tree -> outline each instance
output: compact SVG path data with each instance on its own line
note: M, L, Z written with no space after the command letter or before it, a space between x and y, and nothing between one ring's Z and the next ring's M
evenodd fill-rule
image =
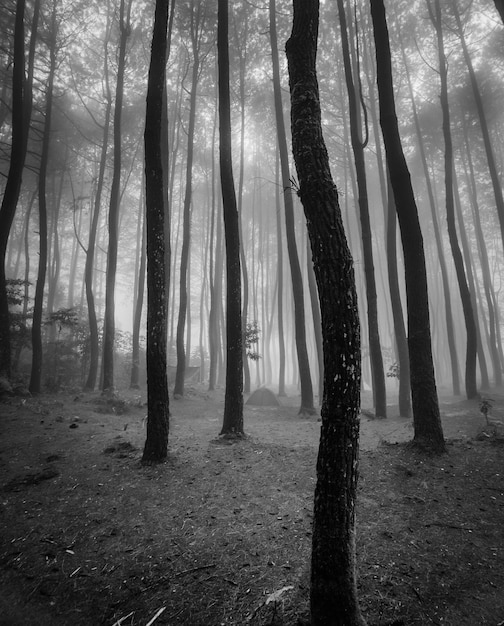
M124 79L126 60L126 44L131 31L130 20L132 0L128 0L128 7L125 6L125 0L121 0L119 18L120 36L118 54L118 63L114 115L114 133L113 172L109 208L108 223L109 241L107 257L106 286L106 300L104 324L103 349L103 377L102 388L104 392L110 393L114 392L114 353L115 331L115 288L117 265L120 195L120 186L122 163L122 130L121 126L124 91Z
M306 341L306 336L303 281L296 243L294 223L294 210L291 178L289 173L288 154L281 91L276 29L275 0L270 0L269 4L270 26L270 39L272 55L273 80L275 113L278 147L280 159L285 215L287 246L291 272L294 307L294 315L296 347L301 388L301 403L299 414L311 415L315 413L313 401L313 390Z
M441 8L439 0L434 0L434 10L431 6L430 0L427 0L430 16L436 31L437 39L439 67L441 86L440 99L443 118L443 135L445 147L444 156L445 198L449 239L456 271L466 328L466 353L465 386L467 399L477 397L476 370L477 344L476 323L462 255L458 241L455 218L453 179L454 175L453 146L450 125L450 114L448 98L447 63L444 46L443 28L441 18Z
M25 55L24 51L25 39L24 21L25 17L25 0L17 0L16 5L14 32L14 47L12 81L12 131L11 150L9 170L0 209L0 377L11 378L11 355L9 314L5 265L8 240L14 217L20 192L27 147L27 140L31 114L32 98L33 63L29 64L29 72L25 80ZM34 7L34 14L30 47L30 57L33 61L40 2L36 0Z
M504 0L494 0L496 8L498 11L501 17L501 19L504 25Z
M217 35L218 69L219 119L219 156L225 232L227 284L226 291L226 379L224 417L221 435L243 436L243 363L241 305L241 278L239 228L239 222L232 167L230 98L229 79L228 5L228 0L218 0L218 26Z
M174 392L174 398L182 397L184 393L184 382L186 366L185 339L186 320L188 313L188 273L190 250L191 220L192 187L194 141L198 82L200 73L202 33L204 28L205 14L202 2L198 0L196 8L193 0L190 4L190 33L193 61L191 81L189 119L187 134L186 184L183 208L183 232L180 269L179 309L176 335L177 365Z
M387 410L386 399L385 379L379 333L377 296L372 245L372 233L370 220L365 159L364 151L367 141L363 141L361 137L359 104L357 88L354 83L350 55L345 9L342 0L337 1L341 33L342 50L349 105L350 131L358 189L358 199L366 291L369 346L372 376L374 405L377 417L386 417Z
M357 479L360 390L360 334L353 264L344 232L337 190L331 176L327 151L322 134L321 115L316 69L319 0L294 0L294 18L292 32L286 45L291 99L291 122L293 151L299 183L299 194L306 216L319 294L322 323L324 362L324 393L321 411L322 420L314 508L311 577L311 615L313 626L360 626L364 624L357 600L355 563L355 503Z
M147 278L147 399L148 406L147 423L147 434L142 459L143 464L159 463L166 459L169 429L169 397L167 375L166 343L167 331L167 309L165 235L165 222L167 211L163 180L164 172L161 141L163 136L162 127L165 81L165 70L168 53L167 44L168 0L156 0L148 84L147 90L146 121L144 137L146 202Z
M43 349L42 344L42 320L45 282L47 267L48 245L46 180L48 167L51 136L52 115L57 54L56 0L53 1L48 38L49 57L50 63L48 73L42 146L40 161L38 192L39 216L39 261L35 295L32 328L32 362L29 389L32 394L37 394L41 392L41 384Z
M407 302L408 338L415 444L440 453L446 449L441 424L432 356L427 279L422 235L418 218L418 212L408 169L401 143L395 106L389 37L383 0L370 0L375 46L379 100L380 120L387 160L400 228L404 259Z

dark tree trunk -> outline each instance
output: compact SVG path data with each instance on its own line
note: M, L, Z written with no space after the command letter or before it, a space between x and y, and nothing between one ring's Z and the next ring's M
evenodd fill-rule
M49 53L50 63L46 94L45 115L40 164L38 190L39 216L39 261L34 302L32 326L32 362L29 389L32 394L37 394L41 392L41 383L43 352L42 339L42 323L44 292L47 267L48 245L46 181L51 137L51 132L53 97L53 90L56 67L56 39L57 35L56 22L56 4L54 1L52 12L49 39Z
M224 415L221 435L236 436L243 436L243 363L241 307L241 276L239 230L239 223L232 167L229 73L228 10L228 0L218 0L218 27L217 40L218 62L219 116L219 138L220 170L223 204L226 250L226 269L227 279L226 302L226 381Z
M441 17L441 10L439 0L434 0L434 13L431 12L431 18L436 31L437 37L439 68L441 83L440 99L443 118L443 134L445 146L444 158L445 196L448 233L458 282L464 317L467 336L466 344L465 386L467 398L471 399L477 396L476 372L477 343L476 327L469 289L466 276L462 254L459 246L455 221L455 216L453 184L453 150L450 126L450 116L448 99L447 62L445 55Z
M451 367L452 379L452 389L454 395L460 395L460 389L459 368L455 336L451 303L450 286L443 245L439 224L436 203L432 187L431 177L429 171L424 146L424 142L419 120L405 51L401 44L401 49L408 87L412 108L413 117L422 166L424 173L431 212L432 221L438 256L443 288L447 336Z
M319 1L294 0L294 22L291 36L286 45L290 81L292 142L299 184L299 194L305 211L319 293L322 322L324 357L324 394L321 411L322 425L317 467L317 483L315 492L311 574L311 617L313 626L360 626L364 624L357 600L355 554L355 505L357 478L360 393L360 334L353 264L344 232L336 187L332 180L327 152L322 134L320 104L316 68Z
M313 265L313 261L310 255L311 251L309 237L307 238L307 269L308 283L314 330L314 337L317 355L318 371L319 376L318 381L318 395L319 405L322 405L323 391L324 368L323 361L323 345L320 307L318 299L318 293L315 275Z
M142 464L152 464L164 461L167 457L169 426L169 397L166 362L167 314L165 230L165 221L167 212L165 192L163 159L161 143L163 138L162 125L167 45L168 2L164 0L156 0L156 4L147 92L146 121L144 137L146 197L147 282L147 395L148 399L147 434L142 459Z
M12 113L11 150L9 170L0 209L0 377L9 379L11 375L11 359L10 320L7 294L5 265L8 240L18 201L21 185L27 146L27 140L31 115L32 97L31 90L32 72L25 81L25 55L24 51L25 39L24 21L25 9L25 0L17 0L14 27L14 48L12 82ZM34 52L34 48L40 2L36 1L34 8L34 15L32 31L32 43L30 53Z
M369 212L364 147L360 135L358 102L356 88L353 81L347 30L346 17L343 0L337 0L341 34L344 68L349 104L350 133L358 188L358 201L360 221L366 291L369 347L372 376L373 397L377 417L386 417L386 396L385 379L378 324L378 314L377 297L372 246L372 236Z
M114 356L115 334L115 288L117 265L120 195L120 185L122 161L121 155L122 145L122 131L121 127L124 90L124 78L126 58L126 48L127 40L130 34L130 20L131 0L128 0L129 4L125 15L125 0L121 0L119 21L120 33L116 90L114 114L114 146L113 169L108 219L108 228L109 238L107 258L105 305L103 340L103 379L102 388L105 393L114 393Z
M273 80L275 112L278 145L280 158L283 194L284 200L287 246L291 272L294 304L294 316L296 347L301 388L301 403L299 414L311 415L315 413L313 398L313 391L306 340L306 334L303 281L296 243L294 220L294 213L290 175L289 170L287 143L281 93L277 38L276 31L275 0L270 0L269 6L270 20L270 37L272 56Z
M380 121L400 228L404 255L408 321L408 341L414 426L414 442L418 445L436 452L444 452L445 446L440 417L432 355L427 280L423 242L411 180L401 143L395 107L389 38L383 0L370 0L375 42L380 113Z

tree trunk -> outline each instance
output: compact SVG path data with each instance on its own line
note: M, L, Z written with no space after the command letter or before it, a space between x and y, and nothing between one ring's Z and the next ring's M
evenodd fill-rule
M10 164L0 209L0 378L11 378L11 361L10 318L8 304L6 280L6 258L7 246L20 192L24 165L26 155L32 103L32 93L33 63L25 80L25 56L24 52L25 38L24 24L25 8L25 0L17 0L14 27L14 48L12 82L12 119ZM36 0L34 7L34 15L32 23L32 35L30 45L30 56L33 60L40 2Z
M444 452L445 446L440 417L432 355L427 280L423 242L411 180L401 143L395 106L389 38L383 0L370 0L376 53L377 80L379 97L380 118L387 160L400 228L404 255L408 321L408 341L410 365L413 417L414 415L414 441L417 445L439 453Z
M218 63L219 117L219 140L220 170L223 204L226 250L227 289L226 294L226 381L224 415L221 435L243 437L243 363L241 307L241 277L239 231L239 222L232 168L230 92L229 85L228 0L218 0L218 24L217 41Z
M140 355L140 330L143 306L145 286L146 258L146 220L144 207L143 194L141 194L139 221L141 225L140 249L140 259L138 272L137 289L133 322L132 345L132 363L130 384L130 388L135 389L139 389ZM169 286L165 285L166 294L169 294ZM164 169L162 174L166 174L166 169ZM166 194L164 198L166 202ZM166 262L165 264L165 272L166 270Z
M399 284L397 261L397 246L396 242L397 236L397 223L396 208L389 173L387 168L388 196L387 234L386 232L387 263L392 312L394 323L399 370L399 412L402 417L411 417L411 394L409 354Z
M311 623L315 626L360 626L364 624L357 600L355 554L355 505L357 478L360 393L360 347L359 322L353 265L344 232L336 187L332 180L327 152L322 134L320 103L316 73L316 57L319 1L294 0L294 22L291 36L286 45L290 81L292 142L299 184L299 193L306 215L320 299L324 353L324 394L321 412L322 424L317 466L317 483L315 492L311 574Z
M114 393L114 356L115 334L115 287L117 264L119 212L120 206L120 185L122 162L121 154L122 146L122 131L121 127L124 90L124 78L126 58L126 44L131 31L130 24L131 0L128 0L128 5L125 17L125 0L121 0L119 22L120 34L114 117L114 145L113 170L108 219L108 228L109 238L107 258L105 308L103 339L103 360L102 365L103 375L102 390L106 393Z
M287 246L291 272L294 304L294 315L296 346L301 387L301 405L299 411L299 415L313 415L315 411L313 400L313 391L306 340L303 281L296 243L294 221L294 214L291 184L289 171L287 143L281 93L277 38L276 31L275 0L270 0L269 4L270 24L270 37L272 56L274 99L277 136L280 159L285 215Z
M50 31L49 36L49 53L50 63L46 94L45 115L40 164L38 190L39 216L39 261L34 302L32 329L32 362L29 389L32 394L37 394L41 392L41 383L43 352L42 341L42 320L44 293L47 265L48 236L46 183L51 137L51 132L53 97L53 90L56 67L56 39L57 35L56 20L56 2L53 0Z
M420 156L424 173L431 212L432 223L435 237L443 288L445 311L446 326L452 378L452 390L454 395L460 395L460 390L459 369L453 319L451 301L450 286L443 245L438 219L436 203L434 196L430 174L425 153L424 142L417 111L408 65L406 54L401 41L401 50L412 108L413 117Z
M504 0L494 0L496 8L498 11L500 15L501 19L504 25Z
M357 94L353 79L347 31L346 17L343 0L337 0L341 34L344 68L349 104L350 131L358 188L358 201L360 220L366 291L369 347L371 364L373 395L375 409L377 417L387 417L386 398L385 379L378 324L378 313L377 298L372 247L372 236L369 212L364 149L364 144L361 139Z
M450 116L448 98L447 69L447 61L445 56L441 16L441 10L439 0L434 0L434 13L428 4L432 21L436 31L437 37L439 68L441 87L440 99L443 117L443 134L445 146L444 158L445 194L448 234L457 277L464 316L467 336L466 351L465 384L466 394L468 399L474 398L477 394L476 375L477 340L475 323L470 294L467 282L462 254L460 250L456 229L453 190L453 150L450 126Z
M276 182L275 193L276 221L277 264L277 304L278 326L279 354L279 380L278 395L285 398L285 348L284 325L283 302L284 289L283 286L283 244L281 222L280 182L279 177L280 173L279 168L279 157L277 148L276 159L276 174L275 178Z
M150 465L164 461L167 457L169 426L169 396L167 376L166 342L167 334L167 301L166 280L165 221L168 210L166 203L166 187L164 182L165 170L162 153L162 126L167 48L168 2L164 0L156 0L155 15L152 42L147 93L146 120L144 139L145 164L146 205L147 275L147 399L148 404L147 425L147 434L141 463Z
M188 311L188 283L189 277L188 272L190 249L192 189L192 178L197 97L197 88L200 69L199 47L200 43L199 32L203 25L201 18L201 2L195 11L191 6L191 38L193 58L190 98L189 120L187 135L187 153L185 191L183 210L183 230L180 269L179 298L179 307L176 336L177 364L175 383L173 394L176 399L184 396L184 384L186 365L186 357L185 334Z

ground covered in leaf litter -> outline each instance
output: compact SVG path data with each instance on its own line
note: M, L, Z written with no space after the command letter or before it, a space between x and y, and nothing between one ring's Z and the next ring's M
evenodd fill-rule
M184 399L172 402L169 462L157 467L142 467L139 462L145 435L145 399L128 391L109 402L97 394L4 399L0 406L0 624L16 626L101 625L286 626L307 624L312 503L319 424L316 417L297 417L297 397L282 399L282 407L245 407L246 440L233 444L218 438L223 409L223 393L207 394L203 388L191 387ZM412 425L391 407L388 420L373 420L366 411L361 424L361 472L358 503L359 596L368 624L476 626L504 624L504 441L501 424L487 425L476 401L451 400L442 404L444 430L450 441L447 454L429 459L405 444L413 435ZM490 420L504 422L504 396L494 393Z

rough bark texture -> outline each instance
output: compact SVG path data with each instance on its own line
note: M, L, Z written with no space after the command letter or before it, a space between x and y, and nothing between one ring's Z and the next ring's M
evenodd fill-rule
M305 212L319 294L322 323L324 359L324 393L321 411L322 425L317 467L317 483L315 491L311 575L311 608L312 624L328 626L351 626L364 624L357 600L355 556L355 504L357 477L360 394L360 334L353 264L343 228L337 190L331 178L328 157L321 129L321 116L316 69L316 59L319 4L317 0L294 0L294 22L291 36L286 47L289 71L291 100L291 119L293 150L299 182L299 193Z
M445 446L440 417L432 354L426 268L422 235L418 218L418 213L410 176L401 143L395 107L389 38L383 0L370 0L375 42L380 113L380 119L387 159L400 227L405 266L408 322L408 336L413 414L414 418L414 442L418 445L436 452L444 452Z
M280 159L285 215L287 246L291 272L294 307L295 339L301 389L301 403L299 414L314 414L313 390L306 339L306 332L303 281L296 242L294 219L294 210L288 159L288 153L281 90L274 0L270 0L269 6L270 22L270 37L272 56L273 79L275 114L278 146Z
M148 83L146 114L146 124L144 136L145 151L146 204L147 274L147 395L148 401L147 434L141 463L148 464L158 463L166 460L167 454L169 423L169 400L166 361L167 317L165 234L165 188L163 184L163 162L161 144L162 126L163 95L167 49L167 36L168 2L164 0L156 0L155 15Z
M226 381L224 415L221 435L243 436L243 366L241 304L241 271L239 246L239 222L232 167L230 99L229 80L228 5L227 0L218 0L218 33L217 37L218 61L220 163L225 232L227 285L226 294L226 338L227 342Z

